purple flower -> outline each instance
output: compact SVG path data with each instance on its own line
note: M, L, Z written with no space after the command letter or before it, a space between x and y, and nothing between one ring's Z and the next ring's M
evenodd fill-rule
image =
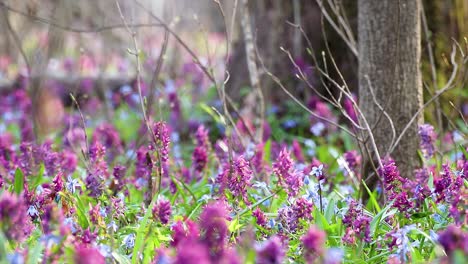
M82 128L78 127L75 127L65 132L64 138L65 136L64 144L65 146L69 146L73 148L78 148L76 149L80 151L82 150L87 151L86 148L86 136L85 132Z
M109 160L113 160L115 156L122 151L122 142L118 132L112 124L105 123L98 125L94 131L92 139L93 142L98 141L102 143L108 151L107 152Z
M305 198L301 197L296 200L292 207L292 210L294 215L297 220L296 221L300 220L298 219L312 220L312 214L313 204Z
M74 172L78 164L78 159L76 154L68 150L64 150L60 155L61 163L61 167L63 171L66 175L71 174Z
M58 153L53 151L52 149L51 142L45 142L41 147L42 156L44 163L45 168L48 175L51 176L55 175L58 167L60 163L59 160L59 155Z
M88 173L88 175L85 179L85 182L86 188L89 192L89 196L95 198L97 198L102 195L104 187L103 179L99 176L96 174L92 173Z
M228 180L227 186L234 196L241 197L247 202L247 187L251 185L251 181L253 173L249 166L249 163L242 157L244 156L239 156L234 160L233 164L232 173L227 175L231 177Z
M59 172L53 180L53 190L56 194L57 193L63 190L64 185L63 178L62 180L63 174Z
M451 171L449 166L446 164L442 164L443 172L441 173L441 177L435 180L435 190L434 190L437 195L437 202L444 201L450 203L457 199L460 195L460 192L463 180L461 176L455 177Z
M95 141L91 146L89 151L90 165L89 172L90 174L99 175L99 177L108 178L109 174L107 168L108 170L106 159L105 161L106 150L105 146L102 145L99 141Z
M149 178L151 174L152 168L152 162L150 157L149 159L149 154L147 148L143 147L140 147L137 152L136 162L135 167L135 175L137 180L149 180ZM140 187L142 186L138 186L136 187Z
M284 207L279 210L278 215L279 220L283 227L292 232L296 231L301 219L310 221L313 219L312 215L313 203L302 197L297 199L293 205L289 207Z
M255 146L255 151L250 161L251 164L256 173L260 173L264 171L266 168L265 162L264 159L264 143L260 143Z
M305 257L308 262L309 263L313 263L318 256L322 255L324 251L324 247L326 236L325 232L312 225L305 235L304 234L301 238L302 243L305 250Z
M357 170L359 167L361 163L361 158L357 151L355 150L350 150L352 151L345 152L343 156L349 167L353 172L357 174Z
M393 200L401 190L401 188L405 181L400 175L399 171L395 163L395 161L390 158L386 158L388 159L382 161L382 168L379 168L379 174L383 179L385 192L389 200Z
M258 206L252 213L253 216L255 217L256 221L257 224L263 227L265 227L267 223L267 218L265 214L263 212Z
M33 147L32 143L28 142L21 142L19 149L20 149L20 153L18 161L19 161L19 166L26 176L27 175L31 175L34 163L33 158Z
M420 138L420 146L424 154L425 158L431 158L435 151L435 142L437 138L436 132L435 134L434 129L434 127L428 124L424 124L419 126L419 131L418 131Z
M264 242L257 248L256 263L259 264L278 264L283 263L283 259L285 255L285 254L280 238L277 236L273 236L268 240Z
M125 184L125 179L124 179L126 172L126 166L116 165L113 170L114 182L114 193L116 193L120 192L123 188Z
M292 143L292 150L294 154L294 155L299 162L303 163L305 161L300 144L297 140L294 139Z
M99 250L95 248L89 247L86 245L81 244L76 247L74 259L76 264L104 264L106 263L105 259L99 251Z
M29 217L27 213L28 208L22 196L18 196L10 193L4 190L0 197L0 228L8 239L19 241L23 241L32 231L32 224Z
M216 202L207 205L204 209L200 216L200 220L201 238L203 242L207 245L210 250L210 256L215 258L223 254L227 242L228 228L226 223L227 217L227 213L225 205L221 202Z
M173 91L169 91L167 95L171 112L170 113L170 119L169 117L170 124L173 128L180 129L182 122L182 118L180 102L177 92L174 88Z
M448 256L451 258L455 250L461 250L465 255L468 254L468 233L463 231L461 228L454 225L449 225L447 229L443 231L439 234L438 241L443 247Z
M288 151L284 148L282 149L276 161L273 165L273 172L278 176L278 180L281 185L287 187L287 192L289 197L295 197L299 192L299 190L303 183L302 181L302 177L300 177L299 173L293 169L293 162Z
M353 121L357 123L358 121L357 113L352 102L350 98L347 97L344 99L343 106L347 114ZM356 102L357 97L353 95L354 101Z
M195 241L190 241L186 240L188 241L183 241L178 245L177 250L177 254L175 258L174 264L210 264L212 263L210 259L209 248L205 244Z
M90 219L92 223L97 225L100 221L102 218L100 212L100 203L99 203L95 205L97 206L92 206L89 212Z
M162 224L166 224L168 223L171 216L172 211L170 202L166 200L159 200L152 210L153 216L154 218L159 220Z
M194 150L192 156L193 166L196 172L197 171L199 173L203 171L206 166L208 159L207 149L203 146L196 146Z
M171 246L176 247L177 247L180 242L186 240L192 241L196 241L200 238L200 233L196 224L196 223L190 220L186 220L185 222L179 221L176 222L172 227L173 234L172 235L172 239Z
M348 210L343 219L343 223L347 228L345 236L343 238L343 242L348 243L354 243L355 239L355 235L357 235L366 242L371 242L370 231L370 227L371 217L363 214L362 205L351 199Z
M169 151L170 137L169 130L165 122L160 121L160 122L155 123L153 126L153 132L155 140L156 140L157 146L156 146L159 152L160 157L162 162L165 163L169 160Z
M4 169L8 171L13 169L13 165L15 161L15 153L13 149L13 146L12 142L13 140L11 135L9 134L2 134L4 135L0 135L0 166L3 166Z
M202 125L200 125L197 129L195 135L198 147L199 146L203 146L208 147L209 145L209 130L207 129Z
M410 211L414 206L413 202L410 201L406 192L400 192L395 196L394 201L393 207L397 208L401 213L405 213L407 217L408 215L409 217L408 211Z

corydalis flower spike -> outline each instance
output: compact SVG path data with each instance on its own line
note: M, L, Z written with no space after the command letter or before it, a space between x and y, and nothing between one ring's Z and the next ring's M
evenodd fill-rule
M437 138L437 136L434 130L434 127L428 124L424 124L419 126L419 130L418 133L420 137L420 145L426 159L432 157L435 151L435 142Z
M278 182L283 186L287 187L288 197L292 197L296 196L299 192L299 190L303 183L302 177L300 177L299 173L293 169L294 165L289 152L284 147L280 152L276 161L273 165L273 171L278 177Z
M162 224L166 224L168 223L172 213L172 210L170 202L166 200L159 200L155 206L153 208L152 213L153 211L153 216L154 218L159 220Z
M155 123L153 126L153 131L162 162L167 162L169 158L169 151L170 137L169 130L165 122L160 121L160 122Z

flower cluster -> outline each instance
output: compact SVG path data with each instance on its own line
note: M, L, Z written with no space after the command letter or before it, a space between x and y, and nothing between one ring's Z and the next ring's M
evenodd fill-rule
M278 180L281 185L287 188L288 196L293 197L298 194L299 190L303 183L302 178L299 174L294 168L293 160L291 159L290 154L286 149L282 149L280 152L278 157L276 161L273 165L273 172L278 176Z
M419 126L419 131L418 131L420 138L420 142L421 150L423 151L425 158L429 158L432 157L435 151L435 142L437 138L437 136L435 132L434 131L434 127L428 124L424 124Z
M309 230L301 238L305 252L305 258L307 262L311 263L315 262L316 258L320 256L324 253L324 247L326 236L325 232L321 230L320 230L315 226L311 226Z
M349 201L349 207L347 212L344 217L342 223L347 227L345 236L343 238L343 242L351 244L355 244L356 234L360 240L361 239L366 242L371 242L370 231L370 227L371 217L365 215L362 208L362 204L360 204L354 200Z
M195 136L197 145L196 146L193 152L192 156L193 166L195 170L199 173L203 171L207 164L208 160L209 144L209 140L208 136L209 132L203 125L200 125L197 130Z
M170 138L169 129L166 123L161 121L160 122L156 122L153 126L153 134L156 141L157 146L155 146L158 150L162 163L166 163L169 159L169 150Z
M172 213L172 208L170 202L166 200L164 200L160 199L153 208L152 210L153 216L154 218L159 220L162 224L168 224Z
M227 175L230 176L227 183L228 189L232 192L233 196L242 197L245 202L249 201L248 200L247 195L247 187L251 186L251 181L253 173L248 162L242 157L244 156L239 156L234 160L232 173Z

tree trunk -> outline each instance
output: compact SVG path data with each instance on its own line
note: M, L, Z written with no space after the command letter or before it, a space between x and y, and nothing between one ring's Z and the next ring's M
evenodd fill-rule
M412 117L422 105L422 88L420 68L420 57L421 53L420 40L421 36L420 29L420 0L359 0L358 17L359 47L359 86L360 106L372 130L379 153L384 158L391 146L392 136L392 131L390 123L378 106L375 100L383 107L392 120L395 127L397 138ZM390 155L396 162L402 176L408 178L412 178L414 169L421 165L416 151L419 147L418 122L414 122L394 150ZM376 160L374 156L367 159L368 169L370 158ZM422 122L422 115L417 119ZM371 93L372 88L376 98Z

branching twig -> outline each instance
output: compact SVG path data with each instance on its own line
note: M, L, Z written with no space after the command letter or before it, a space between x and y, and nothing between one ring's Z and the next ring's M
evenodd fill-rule
M453 66L453 69L450 77L448 81L443 88L442 88L436 92L434 96L430 99L420 108L417 111L412 117L400 134L397 138L393 145L389 148L389 153L392 153L403 137L404 135L411 126L411 125L418 117L423 110L441 95L448 90L454 87L453 85L452 85L457 75L458 71L458 65L455 58L456 54L456 49L454 44L451 55L451 62Z
M345 34L336 24L334 20L333 20L323 4L324 3L320 0L316 0L316 1L320 8L322 13L325 17L329 23L337 33L340 36L350 49L353 54L357 57L358 53L356 45L355 40L348 38Z
M31 76L31 65L22 46L21 40L20 39L18 35L13 28L10 21L8 14L7 9L3 9L3 14L5 21L6 26L8 30L13 38L18 49L26 65L28 78L29 77ZM0 1L0 5L4 4Z
M154 99L155 93L155 88L157 84L159 75L161 71L164 61L165 54L167 49L169 38L169 34L167 30L165 30L164 33L164 41L158 58L156 67L151 79L149 93L146 107L147 107L146 111L149 116L152 112L152 107Z
M30 14L24 11L19 10L7 5L4 1L0 2L0 7L4 7L8 11L18 14L29 19L34 20L53 27L66 31L77 33L99 33L101 32L115 29L126 28L125 24L116 24L104 26L93 28L79 28L71 27L59 24L49 19L33 15ZM157 27L163 26L158 23L139 23L137 24L129 24L127 25L133 28L152 27L158 26Z

